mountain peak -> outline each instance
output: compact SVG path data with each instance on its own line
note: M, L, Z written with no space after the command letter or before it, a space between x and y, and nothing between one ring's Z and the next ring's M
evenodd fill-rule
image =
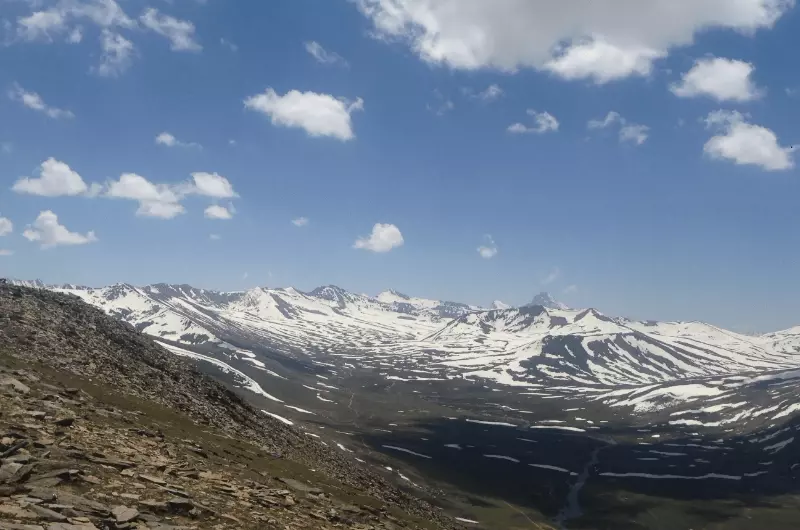
M402 293L393 289L388 290L384 291L377 295L376 299L380 301L385 303L402 302L410 300L409 296Z
M550 293L542 291L538 294L526 305L531 306L540 306L544 307L548 309L568 309L568 306L554 299Z
M511 306L499 300L496 300L492 302L491 307L492 309L497 310L509 309Z

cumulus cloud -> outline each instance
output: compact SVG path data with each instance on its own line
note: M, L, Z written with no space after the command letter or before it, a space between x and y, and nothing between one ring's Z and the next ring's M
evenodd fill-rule
M239 196L227 178L216 173L194 172L190 181L174 184L161 184L151 182L144 177L133 173L122 174L118 181L109 181L101 194L105 197L137 201L139 205L136 213L141 216L171 219L186 212L180 201L191 195L208 197L214 199L232 199ZM205 209L205 217L213 219L230 219L235 212L232 205L227 206L211 205Z
M0 237L5 236L13 232L13 222L9 219L4 217L0 217Z
M291 221L294 226L298 227L302 227L307 226L310 222L308 218L304 217L301 217L294 219Z
M592 79L596 84L602 84L634 75L643 76L648 76L652 69L653 61L666 55L666 53L644 47L633 47L627 48L614 45L600 38L595 38L583 42L574 44L568 48L559 56L547 62L545 68L563 78L569 80L588 78Z
M355 0L359 11L371 20L376 35L384 40L398 40L406 43L424 61L463 70L492 69L510 72L523 68L546 70L568 79L586 78L601 83L630 76L649 75L654 61L667 55L672 48L691 44L696 34L710 28L731 29L747 35L761 28L770 28L795 2L784 0L699 0L680 2L673 0L630 1L626 0L596 0L579 2L559 0Z
M322 45L315 41L304 42L304 46L306 50L317 62L328 65L337 65L347 67L348 65L347 61L337 53L326 50Z
M751 78L754 68L752 64L743 61L716 57L697 60L692 68L682 76L681 82L671 85L670 89L675 95L686 98L691 97L706 96L721 101L729 101L744 102L760 98L763 94L762 90L757 87Z
M98 75L105 77L117 77L126 71L130 66L136 52L133 43L118 33L111 31L107 29L103 29L100 36L100 40L102 53L100 59L100 63L95 70Z
M313 137L328 136L344 141L350 140L355 137L352 126L351 117L352 112L363 109L363 101L360 97L353 102L326 94L311 92L301 92L297 90L292 90L283 95L278 95L272 88L268 88L265 92L245 99L244 104L247 109L262 113L269 116L273 125L304 129L308 135Z
M61 109L47 105L38 93L25 91L20 85L15 83L8 93L9 98L13 100L21 103L26 107L42 113L51 118L56 119L73 118L74 114L68 110Z
M233 208L227 208L223 206L217 205L210 205L205 209L204 213L205 217L209 219L222 220L227 220L232 219L233 215Z
M181 193L187 195L192 194L205 196L218 199L228 199L235 198L239 196L234 190L232 185L227 178L216 173L199 172L191 173L192 179L188 186L184 186L180 188Z
M80 245L98 241L93 231L82 234L75 232L71 232L63 225L59 224L57 215L51 211L47 210L41 212L33 224L29 225L23 233L23 237L33 242L38 242L43 249L66 245Z
M125 173L120 176L119 180L108 182L104 195L109 198L133 200L138 202L138 208L136 214L140 216L167 219L171 219L185 212L185 208L179 202L181 197L169 185L152 183L144 177L133 173Z
M170 133L165 131L157 135L154 142L158 145L162 145L168 147L179 147L201 149L203 148L200 144L193 142L185 142L178 140L175 136Z
M399 229L394 224L386 224L378 223L374 225L371 236L357 238L352 248L359 249L363 249L380 253L387 252L404 244L404 239Z
M140 17L141 24L146 28L166 38L170 41L172 51L198 51L202 50L202 46L195 40L195 25L191 22L178 19L168 15L162 14L155 8L148 8Z
M52 197L61 196L72 196L88 194L90 195L95 193L96 188L89 188L81 176L68 165L51 157L44 161L40 166L39 177L24 177L18 180L12 187L13 192Z
M641 145L648 139L650 130L648 126L629 122L616 111L611 111L602 119L595 119L591 120L586 124L589 130L603 129L614 126L619 126L618 134L620 142L631 142L637 145Z
M498 249L491 235L487 235L483 238L485 239L485 243L477 248L477 250L481 257L485 259L490 259L497 255Z
M547 112L537 112L532 109L528 109L527 113L532 119L535 125L529 126L519 122L512 124L506 130L511 133L518 134L534 133L539 134L558 130L560 125L558 121L554 116Z
M771 130L765 127L747 122L745 116L738 112L725 110L718 110L710 113L705 120L707 127L718 130L719 134L708 140L704 147L705 154L713 159L732 161L738 165L755 165L769 171L786 170L794 167L793 148L781 146L775 133Z

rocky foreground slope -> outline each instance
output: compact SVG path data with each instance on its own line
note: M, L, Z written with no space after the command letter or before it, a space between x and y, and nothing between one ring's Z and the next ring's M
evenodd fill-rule
M93 528L450 528L452 523L433 506L407 493L312 438L261 413L219 383L162 349L129 325L116 320L73 296L9 285L0 285L0 508L0 528L88 529Z

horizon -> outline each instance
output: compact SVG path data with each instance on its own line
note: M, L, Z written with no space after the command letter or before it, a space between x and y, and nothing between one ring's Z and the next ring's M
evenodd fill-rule
M382 293L391 293L402 296L445 303L453 303L466 305L475 308L479 311L491 311L511 309L518 309L525 306L532 305L532 300L544 294L557 303L563 302L548 291L541 291L529 297L528 301L518 304L509 302L507 308L495 309L490 306L496 302L507 303L497 298L488 304L474 304L461 301L432 298L415 294L410 294L391 288L384 289L374 294L355 291L335 284L322 284L309 289L303 289L290 285L277 286L263 285L257 285L244 289L227 290L208 287L200 287L189 283L171 282L153 282L142 284L120 281L98 286L92 285L77 284L73 282L46 282L38 278L33 280L10 277L6 279L15 282L25 282L32 283L39 282L44 286L57 288L65 285L69 285L77 288L98 289L120 285L130 286L138 289L160 285L177 286L187 286L195 289L223 294L244 293L255 289L278 290L293 289L303 295L311 295L314 290L329 287L335 287L343 290L348 293L366 297L375 301ZM709 321L694 319L680 319L662 320L630 315L610 313L592 305L578 307L568 305L567 310L576 311L593 310L607 316L641 322L655 321L662 322L702 323L745 335L762 335L789 330L800 326L800 322L789 326L779 328L750 331L724 327Z

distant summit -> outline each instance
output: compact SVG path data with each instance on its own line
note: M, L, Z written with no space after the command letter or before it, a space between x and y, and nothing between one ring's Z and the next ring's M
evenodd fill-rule
M491 309L498 310L509 309L511 306L501 301L497 300L495 300L491 305Z
M539 292L526 306L540 306L544 307L548 309L570 309L567 305L554 299L548 292Z

